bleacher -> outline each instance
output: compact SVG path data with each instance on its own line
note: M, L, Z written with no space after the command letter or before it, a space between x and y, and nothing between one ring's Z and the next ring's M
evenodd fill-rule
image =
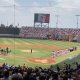
M20 31L20 32L19 36L23 38L30 38L43 39L48 39L48 35L50 35L49 39L50 38L56 40L60 40L69 41L73 41L75 38L76 40L74 41L78 42L80 42L80 38L79 33L80 35L80 29L64 28L48 28L34 27L25 27L23 26ZM77 35L77 38L76 37Z

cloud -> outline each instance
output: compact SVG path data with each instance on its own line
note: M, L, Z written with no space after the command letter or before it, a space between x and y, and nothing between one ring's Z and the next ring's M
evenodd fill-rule
M15 20L16 26L19 22L21 27L21 25L26 25L33 26L34 22L34 13L49 13L50 15L50 25L51 27L55 27L56 25L56 19L55 15L57 14L60 15L59 20L59 25L60 27L64 27L69 26L67 27L73 26L71 27L75 26L76 23L75 20L76 22L75 18L76 20L75 15L79 13L80 13L79 6L80 8L80 1L78 0L55 0L57 1L53 0L46 0L45 4L42 4L39 2L37 1L39 0L34 0L30 6L25 7L21 7L22 5L18 2L19 0L16 1L16 0L15 1L16 6L17 6L15 10ZM14 8L12 7L8 8L4 7L0 7L0 16L1 14L0 18L0 22L2 18L3 23L6 23L6 21L9 21L9 23L13 23L14 19ZM0 5L13 5L13 0L0 0ZM7 16L7 18L3 19L3 18ZM46 2L48 4L46 6ZM27 2L26 5L28 4L29 5ZM24 1L26 0L22 0ZM4 17L1 17L2 16Z
M63 8L68 9L66 8L70 9L79 8L80 6L80 0L57 0L58 3L57 6Z
M7 22L10 24L12 24L14 19L14 11L13 13L14 9L13 6L15 2L15 5L19 6L19 4L15 1L17 0L0 0L0 23L4 23L6 26ZM14 1L14 2L13 3L13 1Z
M53 5L46 7L47 6L41 7L33 7L30 9L31 13L34 13L32 14L37 13L50 13L51 16L50 19L51 17L50 22L50 26L55 27L56 23L56 19L55 15L57 14L60 15L59 20L59 27L76 27L76 19L75 15L80 13L80 8L79 10L80 6L80 0L56 0L56 4L54 5ZM54 0L49 0L53 3L50 4L55 3Z
M33 2L32 6L39 6L41 5L36 2Z
M19 5L16 0L0 0L0 5L3 6L13 6L15 3L16 6L20 6Z

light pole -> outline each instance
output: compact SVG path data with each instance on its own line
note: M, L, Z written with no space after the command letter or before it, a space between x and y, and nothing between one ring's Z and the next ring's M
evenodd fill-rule
M59 16L60 15L55 15L56 17L56 28L58 28Z
M13 13L14 19L13 18L13 23L14 29L15 27L15 9L16 5L15 4L15 0L13 0L13 11L14 9ZM14 30L14 66L15 64L15 29Z
M77 22L76 25L77 23L77 27L78 29L79 25L78 19L80 15L75 15L76 17Z

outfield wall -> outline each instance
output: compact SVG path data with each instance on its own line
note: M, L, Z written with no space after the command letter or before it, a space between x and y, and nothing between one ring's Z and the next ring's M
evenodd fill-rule
M0 34L0 38L21 38L19 35L9 34Z

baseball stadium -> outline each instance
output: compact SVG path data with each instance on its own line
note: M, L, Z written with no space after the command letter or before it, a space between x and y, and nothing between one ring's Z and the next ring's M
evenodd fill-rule
M9 6L5 5L5 6L0 5L0 11L2 10L0 13L0 21L1 21L0 26L0 80L80 80L80 34L79 23L78 18L80 15L75 15L77 19L77 27L75 28L64 28L58 27L59 19L59 15L55 15L56 19L56 27L51 27L54 25L50 25L50 23L52 19L52 15L50 12L46 12L43 8L44 11L39 12L37 11L32 14L32 16L33 22L32 20L33 26L29 25L30 26L18 25L25 22L25 19L20 19L19 15L17 15L17 11L19 7L25 12L26 12L25 9L23 9L23 7L31 8L31 6L22 6L22 8L17 4L15 4L15 0L13 5L9 2L8 4L10 4ZM7 13L5 14L3 14L5 11L1 8L5 8L6 6L6 10L7 12L7 8L12 11L12 14L10 13L7 15ZM9 21L8 20L6 25L5 23L5 20L8 18L9 18ZM20 21L21 20L17 25L18 19L17 19L18 17ZM44 7L46 6L38 6L38 8ZM9 0L4 0L2 2L6 2ZM28 21L26 21L27 25L29 20L27 17ZM21 13L19 12L20 15L22 15L22 11ZM13 15L13 17L9 17L11 18L8 17L12 15ZM8 16L6 18L5 15L6 15ZM10 23L10 20L11 21L13 22ZM33 6L32 6L32 7L36 8ZM25 14L24 12L24 14L23 17ZM25 18L24 16L23 18ZM48 9L48 6L47 7ZM1 14L2 13L2 15Z
M30 67L30 66L34 67L38 66L45 67L50 67L48 66L53 65L60 64L60 65L65 62L71 63L75 61L79 61L79 57L80 53L79 52L80 50L79 46L80 46L79 42L76 42L80 40L74 40L76 36L75 34L75 37L72 37L74 33L73 32L77 33L75 32L78 32L72 29L53 29L55 28L51 29L52 28L47 29L49 28L44 29L46 28L41 28L35 27L37 28L31 27L23 27L21 28L15 28L17 29L11 28L1 28L0 30L2 31L0 37L1 35L0 42L0 64L5 63L5 62L9 64L13 65L13 64L17 66L17 65L21 65L25 63L26 65ZM59 34L63 31L65 34L65 30L66 30L66 35ZM73 49L76 48L76 50ZM72 49L72 51L69 50ZM14 33L15 30L15 35ZM6 33L8 34L3 34ZM2 29L4 30L1 30ZM57 30L59 31L56 31Z

